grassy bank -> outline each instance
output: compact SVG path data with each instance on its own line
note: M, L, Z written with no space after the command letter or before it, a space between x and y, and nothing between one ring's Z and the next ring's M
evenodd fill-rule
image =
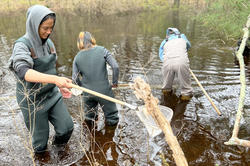
M0 14L9 13L17 13L20 11L25 11L31 6L35 4L39 4L44 5L56 11L61 10L65 10L75 12L79 15L79 12L83 14L99 15L120 14L125 14L132 11L135 12L139 11L152 10L160 10L160 9L184 6L194 7L194 10L197 10L206 6L205 0L0 0Z
M0 3L0 13L6 13L18 11L23 10L27 10L27 8L35 4L39 4L44 5L56 11L59 10L66 10L91 14L94 15L106 15L120 13L125 13L131 11L139 11L147 9L154 9L166 7L169 5L169 1L163 0L1 0Z
M207 12L206 12L200 17L205 26L209 27L212 30L218 34L219 34L220 38L224 38L224 40L234 40L240 37L242 37L243 33L242 29L245 25L247 20L247 18L250 13L250 5L249 0L206 0L208 1L208 5Z

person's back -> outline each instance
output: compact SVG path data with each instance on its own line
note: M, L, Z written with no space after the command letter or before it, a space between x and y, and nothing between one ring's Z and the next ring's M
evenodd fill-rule
M106 61L104 57L104 47L98 46L93 47L87 50L83 50L78 53L75 60L77 66L83 78L81 81L82 86L89 89L94 90L98 92L103 93L108 86L109 88L109 83L108 76L106 68Z
M191 46L190 42L189 42L184 34L180 34L179 30L175 28L168 28L166 34L166 39L162 41L161 45L159 49L159 56L161 61L163 61L162 73L163 75L163 93L168 93L172 91L172 87L175 76L177 77L180 85L182 99L187 98L183 96L190 96L192 95L192 91L190 78L189 67L189 61L187 51Z
M188 57L186 45L186 41L182 38L178 38L170 40L164 45L164 62L175 61L178 59L178 63L183 62L187 63L189 62Z
M111 97L114 97L108 78L108 74L106 66L107 62L111 67L113 72L112 87L117 87L118 81L119 71L119 67L116 61L112 56L110 52L105 48L97 45L95 40L89 32L80 32L77 44L79 50L80 50L74 59L73 64L73 68L72 79L79 85L84 87ZM105 115L105 121L107 125L111 126L115 126L118 122L119 118L118 115L118 111L115 103L106 100L99 97L94 96L87 93L83 94L85 117L86 118L85 122L90 125L93 124L97 117L97 108L99 103Z

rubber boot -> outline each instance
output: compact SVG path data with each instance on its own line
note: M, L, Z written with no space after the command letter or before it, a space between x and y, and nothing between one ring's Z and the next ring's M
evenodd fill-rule
M172 90L170 90L162 89L162 92L164 96L168 96L172 94Z
M193 95L182 95L181 94L180 99L184 101L188 101L191 100L192 96Z

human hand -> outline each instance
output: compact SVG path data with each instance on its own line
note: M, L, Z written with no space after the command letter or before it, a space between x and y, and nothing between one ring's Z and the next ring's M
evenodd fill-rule
M57 76L55 80L55 84L60 88L70 88L72 87L68 84L73 82L72 81L72 80L65 77L63 77Z
M117 88L119 86L117 84L113 84L112 87L113 88Z
M61 93L63 94L61 95L65 98L71 98L72 94L72 92L67 88L59 88Z

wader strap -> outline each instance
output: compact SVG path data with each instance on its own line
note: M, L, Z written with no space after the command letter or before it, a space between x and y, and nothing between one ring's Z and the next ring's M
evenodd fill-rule
M48 46L50 50L50 54L55 53L57 53L55 51L53 41L52 43L51 39L47 39Z
M36 59L37 57L34 52L33 48L30 48L31 56L33 59Z
M24 43L28 48L29 49L31 53L31 57L34 59L38 58L37 57L35 54L34 50L30 42L27 38L23 37L19 38L18 41L17 39L15 43L20 42ZM50 55L51 53L55 53L54 45L52 41L49 39L47 39L47 42L48 44L47 43L49 50Z
M30 42L27 38L23 37L20 37L19 39L15 41L15 43L20 42L24 43L28 48L29 49L31 53L31 57L34 59L36 59L37 58L34 51Z

